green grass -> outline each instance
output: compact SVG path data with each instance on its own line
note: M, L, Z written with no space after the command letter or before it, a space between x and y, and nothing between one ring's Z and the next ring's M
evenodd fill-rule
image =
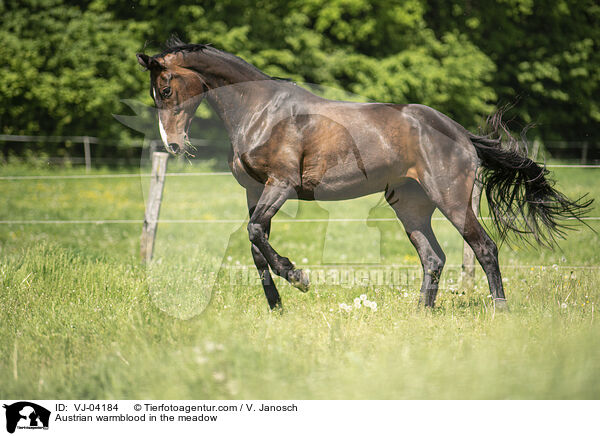
M464 289L458 280L463 241L447 221L435 221L435 231L449 258L435 310L422 310L416 306L421 275L416 254L398 222L376 221L357 223L294 223L274 222L271 242L279 252L312 269L314 285L306 295L277 279L286 310L282 315L269 312L255 271L242 268L252 264L244 223L160 224L154 262L148 269L138 262L140 224L0 224L0 398L168 398L172 399L287 398L600 398L600 332L597 310L600 294L598 235L582 226L555 250L502 246L501 260L511 312L493 313L486 283L480 269L474 288ZM142 220L147 178L98 179L0 180L3 202L0 220ZM161 219L246 219L244 191L231 177L169 177L161 213ZM394 217L389 207L370 210L379 196L342 203L289 203L277 218ZM554 173L562 190L573 196L587 192L599 199L598 170L559 169ZM43 169L11 164L0 168L0 176L21 174L64 175L82 174L80 169ZM379 304L376 312L364 307L346 314L338 305L351 303L362 294ZM334 272L351 272L365 283L341 281ZM369 283L362 276L386 272L386 279ZM210 170L211 164L205 164L185 171ZM337 270L323 263L342 263ZM598 231L598 221L589 224ZM182 171L173 164L170 171Z

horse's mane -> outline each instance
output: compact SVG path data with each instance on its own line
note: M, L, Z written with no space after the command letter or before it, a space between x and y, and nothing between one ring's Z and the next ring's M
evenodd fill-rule
M209 48L212 48L210 44L193 44L185 43L180 40L178 36L174 34L169 37L165 43L163 52L154 57L162 57L168 54L180 52L184 51L186 52L203 51ZM214 51L220 52L221 51L213 48Z
M182 42L177 35L171 35L166 41L164 50L159 54L154 56L154 58L164 57L168 54L183 52L204 52L228 62L236 64L243 68L250 69L263 75L268 78L275 79L280 79L269 76L256 67L237 56L232 54L215 48L210 44L191 44Z

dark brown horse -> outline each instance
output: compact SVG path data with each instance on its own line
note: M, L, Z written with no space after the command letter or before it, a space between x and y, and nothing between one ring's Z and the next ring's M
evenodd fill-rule
M292 83L273 78L237 57L207 45L187 44L172 38L163 53L153 56L137 54L138 61L151 75L151 94L158 108L161 136L168 151L174 154L186 152L187 129L201 100L205 97L223 121L232 143L230 166L235 179L246 189L250 217L248 229L252 253L270 308L281 306L280 296L272 280L269 269L304 292L310 287L308 275L276 252L268 242L271 220L287 199L317 200L341 200L382 192L402 223L421 260L424 271L420 302L430 307L434 305L445 256L431 228L431 217L436 207L450 220L473 250L487 277L491 293L497 308L507 307L499 267L497 246L479 223L471 207L472 191L479 166L494 224L503 238L509 230L532 235L538 242L553 241L554 235L563 235L560 218L580 218L592 201L570 200L552 188L545 169L526 157L514 140L509 147L500 145L504 126L498 114L490 122L490 134L483 136L474 135L448 117L429 107L415 104L355 103L323 99Z

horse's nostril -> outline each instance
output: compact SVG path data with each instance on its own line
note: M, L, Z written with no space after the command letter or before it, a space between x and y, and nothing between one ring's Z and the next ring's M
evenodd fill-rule
M179 150L179 145L176 143L169 143L169 146L174 153L177 153Z

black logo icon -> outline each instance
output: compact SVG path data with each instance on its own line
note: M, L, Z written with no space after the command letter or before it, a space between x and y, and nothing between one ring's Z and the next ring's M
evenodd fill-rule
M22 401L7 405L2 405L6 410L6 428L9 433L13 433L17 427L20 429L48 429L50 416L51 412L45 408L30 402Z

